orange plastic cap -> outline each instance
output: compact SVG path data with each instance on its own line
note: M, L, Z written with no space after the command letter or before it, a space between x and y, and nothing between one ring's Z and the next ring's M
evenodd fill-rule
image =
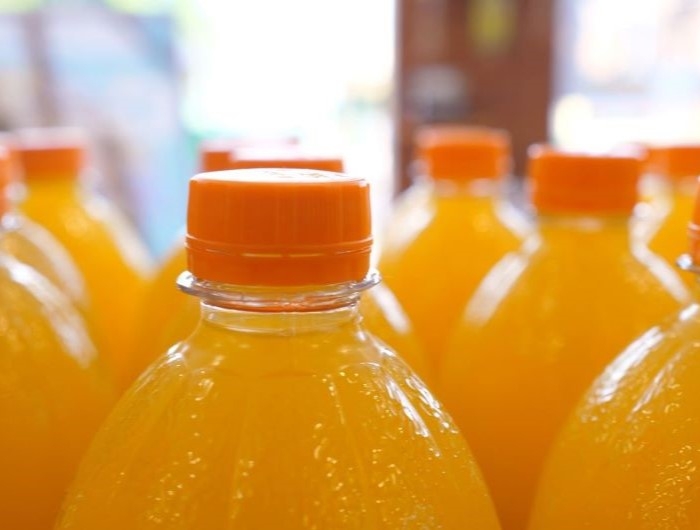
M235 141L228 139L216 139L212 140L205 140L200 144L199 153L199 167L201 172L207 172L227 170L231 169L230 165L231 153L235 146Z
M248 286L301 286L339 283L364 279L368 271L372 243L369 195L369 184L363 179L330 172L288 169L246 169L198 174L190 180L186 245L189 271L198 279Z
M529 167L528 172L532 188L532 201L539 213L550 213L631 214L638 200L637 186L643 163L642 157L633 155L603 155L565 152L543 145L533 145L529 151Z
M696 192L695 203L688 229L690 251L690 255L695 265L700 264L700 180L698 178Z
M648 173L661 174L665 171L665 152L663 148L649 144L637 143L631 145L641 150L643 161L643 170Z
M700 176L700 144L688 144L686 145L676 145L660 147L651 147L650 152L654 156L650 159L654 162L650 166L651 171L673 179Z
M81 130L72 128L36 128L17 131L16 138L17 157L23 177L27 181L49 178L72 179L77 179L82 171L85 161L86 145L85 137Z
M8 187L12 181L12 176L10 152L6 147L0 144L0 216L4 215L7 211L9 203L8 192Z
M424 171L430 177L437 180L465 181L481 178L496 178L504 176L511 170L510 137L506 131L490 128L453 125L437 125L422 128L416 136L416 145L419 159L424 165Z
M233 153L231 163L231 169L272 168L310 169L319 171L342 172L344 168L342 159L338 157L313 155L294 148L267 149L257 148L250 148L246 149L236 149Z
M245 138L241 139L231 138L208 139L201 142L199 150L199 167L201 172L207 172L234 169L231 163L235 153L240 149L270 147L276 148L291 147L296 145L296 139L287 137L273 137L269 138Z
M20 173L20 164L15 136L7 132L0 132L0 147L4 148L9 159L9 175L10 183L16 179Z

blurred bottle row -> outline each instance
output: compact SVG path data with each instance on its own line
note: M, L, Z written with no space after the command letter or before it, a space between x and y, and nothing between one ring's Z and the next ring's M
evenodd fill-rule
M548 145L531 145L525 183L511 177L510 137L505 131L461 126L431 126L415 136L417 179L396 201L377 254L377 272L369 265L372 242L368 182L343 173L343 158L307 152L284 138L267 142L209 141L200 146L200 174L191 179L187 225L162 264L154 268L137 236L113 206L90 190L83 180L86 142L78 130L29 128L0 138L0 364L0 520L10 528L47 529L60 513L57 529L241 528L443 528L456 529L695 528L700 522L696 465L700 434L694 357L700 333L694 290L700 238L700 208L693 210L700 165L700 146L626 146L607 154L565 152ZM76 468L101 424L76 477Z

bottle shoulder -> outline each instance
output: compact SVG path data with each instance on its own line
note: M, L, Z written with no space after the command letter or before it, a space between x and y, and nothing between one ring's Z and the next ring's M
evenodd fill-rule
M101 373L102 369L98 360L96 350L89 337L82 317L65 294L61 292L47 279L30 267L3 255L0 259L0 311L8 327L5 333L0 334L0 340L3 344L2 351L8 354L13 353L19 355L18 359L45 367L65 365L66 359L73 366L72 370Z
M225 368L233 373L250 370L252 374L283 372L292 364L304 373L312 374L318 372L338 370L344 366L356 363L377 363L381 362L382 350L357 318L348 317L340 321L322 314L317 319L312 316L301 314L252 314L248 316L237 317L235 322L222 325L208 321L203 316L194 331L182 344L184 348L183 358L192 366L206 365L217 360L219 369Z
M12 220L8 223L3 222L0 232L0 248L20 261L33 267L67 294L76 306L85 310L89 305L85 283L77 266L67 251L49 231L40 225L22 216L12 214Z
M501 319L510 320L514 318L562 323L571 315L580 314L585 321L597 322L605 315L613 317L625 314L629 323L640 319L650 324L648 319L656 315L660 320L688 301L687 291L675 273L663 261L648 252L638 254L628 247L611 252L602 252L571 245L559 246L534 235L517 251L506 255L484 278L468 304L465 320L475 326L482 326L489 322Z
M418 259L429 256L444 256L463 261L479 259L493 260L508 251L515 250L530 232L530 224L522 213L508 203L491 197L447 199L432 197L418 205L404 205L406 210L397 209L397 213L389 222L383 241L380 259L380 267L399 263L406 259Z
M678 374L689 369L698 371L700 362L700 305L693 303L651 328L630 344L609 366L592 386L582 402L581 407L582 414L589 416L595 409L603 409L607 412L617 408L621 413L625 402L629 405L634 401L639 401L645 393L656 394L663 391L671 374ZM631 413L628 408L624 414Z
M93 255L116 254L119 260L144 278L150 276L152 269L151 257L136 231L127 218L113 203L101 196L82 189L77 188L69 190L47 190L28 193L26 200L20 205L21 210L30 218L50 231L74 254L83 252L89 247Z

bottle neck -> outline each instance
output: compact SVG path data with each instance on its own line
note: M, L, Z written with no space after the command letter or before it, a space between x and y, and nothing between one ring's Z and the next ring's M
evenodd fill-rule
M201 301L201 320L206 323L225 330L246 333L268 334L275 335L297 335L302 333L325 332L336 330L344 326L355 324L359 321L359 310L357 302L332 309L298 312L290 311L265 312L226 308Z
M241 286L208 281L196 278L189 272L182 273L178 279L178 287L186 293L200 298L202 321L234 331L269 333L307 332L333 328L359 320L358 304L362 292L378 284L380 280L379 274L374 270L361 281L330 285L293 287L265 287Z
M543 240L556 239L560 242L568 241L576 247L589 239L591 243L620 248L631 248L638 243L639 239L635 234L637 227L634 215L596 215L586 214L582 215L562 214L537 214L538 234ZM568 237L572 234L577 234L575 238ZM602 233L606 234L604 238L599 237Z
M416 180L419 185L428 187L435 196L440 197L462 197L466 196L476 198L481 198L488 200L500 195L504 187L504 179L490 178L480 178L461 181L456 181L445 179L434 179L427 177L420 177Z
M48 176L44 178L38 178L25 180L22 184L25 189L24 192L42 189L76 191L82 188L82 180L74 176L69 176L57 175L55 176Z
M541 213L537 215L537 221L542 229L554 231L561 230L572 230L586 232L593 232L601 230L610 230L625 234L630 232L635 216L623 214L600 215L590 214L551 214Z

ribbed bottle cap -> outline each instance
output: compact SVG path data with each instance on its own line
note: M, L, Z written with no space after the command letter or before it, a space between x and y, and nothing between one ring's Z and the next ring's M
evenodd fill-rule
M658 146L651 148L654 172L673 179L700 176L700 144L687 144L683 145Z
M23 177L28 182L42 179L75 179L79 177L85 163L86 147L86 139L82 129L57 127L55 128L35 128L18 130L15 136L16 141L17 157Z
M230 165L231 153L235 146L235 141L227 139L214 139L201 142L199 148L199 170L203 172L207 172L227 170L231 169Z
M511 169L510 138L506 131L490 128L453 125L436 125L422 128L415 137L419 160L423 163L426 175L435 180L466 181L481 178L497 178L506 175Z
M341 157L319 155L308 153L296 148L241 148L234 151L230 164L232 169L271 168L283 168L310 169L319 171L342 172L344 168Z
M700 178L697 182L695 202L690 222L689 221L688 231L690 251L690 256L695 266L700 265Z
M239 149L251 149L255 148L268 149L292 149L297 143L297 139L292 137L270 137L256 138L253 137L249 138L220 138L208 139L201 142L199 146L199 171L204 172L217 171L233 169L231 162Z
M295 286L328 284L362 280L368 272L372 241L369 195L369 184L363 179L337 173L289 169L247 169L198 174L190 180L186 245L188 257L188 269L198 279L247 286Z
M638 192L637 187L643 163L642 158L633 154L625 155L605 155L569 152L558 150L546 145L532 145L529 150L529 164L528 173L532 188L532 203L540 213L550 213L631 214L638 200Z

